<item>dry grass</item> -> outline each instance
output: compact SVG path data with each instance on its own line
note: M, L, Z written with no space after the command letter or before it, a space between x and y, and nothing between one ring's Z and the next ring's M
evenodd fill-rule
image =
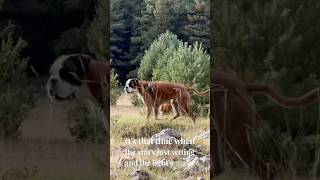
M186 139L191 139L208 130L209 130L209 118L198 118L195 123L189 118L185 116L179 117L178 119L171 121L169 119L172 115L160 117L160 120L154 120L152 116L149 121L145 121L145 108L135 108L127 106L112 106L111 110L111 175L112 179L130 179L133 171L139 168L144 169L150 173L153 179L159 179L160 177L164 177L168 179L183 179L183 171L169 167L155 167L151 166L147 167L127 166L120 168L118 163L121 158L132 158L149 160L156 159L177 160L182 158L183 156L179 157L175 156L165 156L157 157L152 155L146 156L131 156L125 155L123 149L130 148L128 149L144 150L148 149L148 145L143 144L127 145L125 142L125 138L150 138L153 134L157 133L166 128L171 128L175 129ZM205 153L209 153L209 141L205 140L197 140L195 144L199 144L203 145ZM198 175L207 179L209 179L209 174Z

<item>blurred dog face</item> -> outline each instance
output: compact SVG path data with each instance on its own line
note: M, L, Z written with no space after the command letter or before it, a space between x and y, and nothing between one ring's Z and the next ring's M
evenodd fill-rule
M78 92L81 86L81 81L85 79L88 71L88 67L90 60L90 56L82 54L73 54L71 55L65 55L61 56L54 62L50 68L50 76L47 83L47 93L50 99L65 100L71 100L76 98Z
M125 84L125 86L124 90L126 94L129 94L133 93L137 90L138 84L138 80L136 79L128 79Z
M161 114L161 115L170 113L172 109L172 108L171 104L164 103L166 104L161 104L159 108L159 110Z

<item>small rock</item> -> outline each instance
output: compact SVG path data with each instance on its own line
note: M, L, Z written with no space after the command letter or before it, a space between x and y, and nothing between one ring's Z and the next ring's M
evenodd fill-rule
M154 134L151 138L152 139L152 143L149 147L152 149L159 148L169 148L174 147L177 145L175 141L181 138L181 136L177 131L173 129L167 128L162 130L158 133ZM168 143L162 143L164 142L170 142L170 144ZM161 143L157 143L157 142L161 142Z
M132 173L133 179L131 180L151 180L151 176L150 175L147 171L140 169L135 171L134 171L133 175Z
M181 137L181 136L177 130L169 128L165 129L164 129L159 132L162 133L160 132L167 134L168 134L168 135L173 137L177 139L180 139Z
M206 166L210 166L210 155L206 155L202 157L201 156L200 161Z
M188 164L196 158L199 158L194 154L192 154L186 158L186 163Z
M196 155L197 157L201 157L205 155L203 152L193 149L188 149L193 151L193 155Z
M201 138L206 139L210 139L210 130L207 131L199 135Z
M201 138L201 139L210 140L210 130L209 130L207 131L206 131L197 136L194 137L194 139Z
M204 155L199 157L197 154L193 154L186 158L186 167L184 171L185 171L185 177L195 176L196 175L200 173L205 173L209 172L210 168L210 155Z

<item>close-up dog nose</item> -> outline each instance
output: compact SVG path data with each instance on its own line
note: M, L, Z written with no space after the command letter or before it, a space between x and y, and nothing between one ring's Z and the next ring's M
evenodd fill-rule
M54 78L52 79L51 80L51 84L56 84L58 80L59 79Z
M53 90L51 88L49 91L50 96L51 95L53 95Z

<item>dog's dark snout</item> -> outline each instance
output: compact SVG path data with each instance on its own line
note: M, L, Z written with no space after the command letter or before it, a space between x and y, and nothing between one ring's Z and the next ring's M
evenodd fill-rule
M52 79L51 80L51 84L56 84L58 81L58 79L54 79L56 78Z
M49 94L50 96L54 96L54 93L52 88L50 89L49 90Z

